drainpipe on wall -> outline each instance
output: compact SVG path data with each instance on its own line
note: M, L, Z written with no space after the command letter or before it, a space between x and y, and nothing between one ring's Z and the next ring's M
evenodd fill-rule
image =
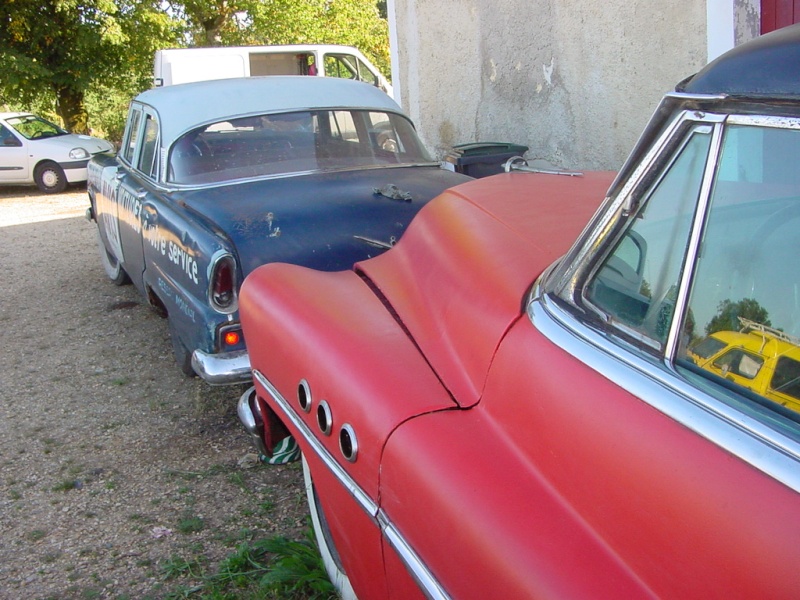
M397 23L395 8L395 0L387 0L387 13L389 28L390 55L393 91L393 96L398 105L402 106L402 88L400 75L400 68L398 50Z
M725 52L733 48L735 44L734 30L735 0L707 0L707 61L710 62Z

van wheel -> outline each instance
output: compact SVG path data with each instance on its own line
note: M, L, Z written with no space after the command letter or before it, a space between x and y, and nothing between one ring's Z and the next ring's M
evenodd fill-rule
M45 161L36 166L34 170L34 180L40 191L50 194L63 192L66 188L67 182L65 174L62 168L54 162L50 161Z

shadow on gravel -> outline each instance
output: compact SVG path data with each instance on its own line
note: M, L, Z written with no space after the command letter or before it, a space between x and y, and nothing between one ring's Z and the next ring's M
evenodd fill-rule
M300 539L307 514L302 492L302 473L297 465L264 468L244 459L251 449L235 415L235 403L245 386L212 388L198 380L184 378L174 364L166 322L142 302L133 286L116 287L108 281L99 263L94 226L80 216L25 224L0 226L0 246L3 250L0 308L0 472L0 599L99 597L161 598L179 586L191 586L232 552L237 543L279 534ZM194 566L177 574L166 567L177 563ZM10 199L0 196L0 221Z

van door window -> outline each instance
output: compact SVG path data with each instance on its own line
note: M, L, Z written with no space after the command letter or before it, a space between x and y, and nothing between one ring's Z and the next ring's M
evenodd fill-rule
M336 77L338 78L360 80L360 76L358 70L357 58L351 55L335 54L325 54L325 75L329 77Z

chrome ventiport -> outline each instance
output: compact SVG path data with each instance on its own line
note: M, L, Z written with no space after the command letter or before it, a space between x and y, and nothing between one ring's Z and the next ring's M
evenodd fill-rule
M355 462L358 454L358 444L354 429L352 427L349 423L345 423L342 427L339 434L339 444L340 450L345 459L350 462Z
M321 400L316 411L317 423L322 433L327 436L331 434L333 424L331 410L326 400Z
M298 402L302 410L307 413L310 412L312 404L312 399L310 387L306 379L302 379L298 386Z

